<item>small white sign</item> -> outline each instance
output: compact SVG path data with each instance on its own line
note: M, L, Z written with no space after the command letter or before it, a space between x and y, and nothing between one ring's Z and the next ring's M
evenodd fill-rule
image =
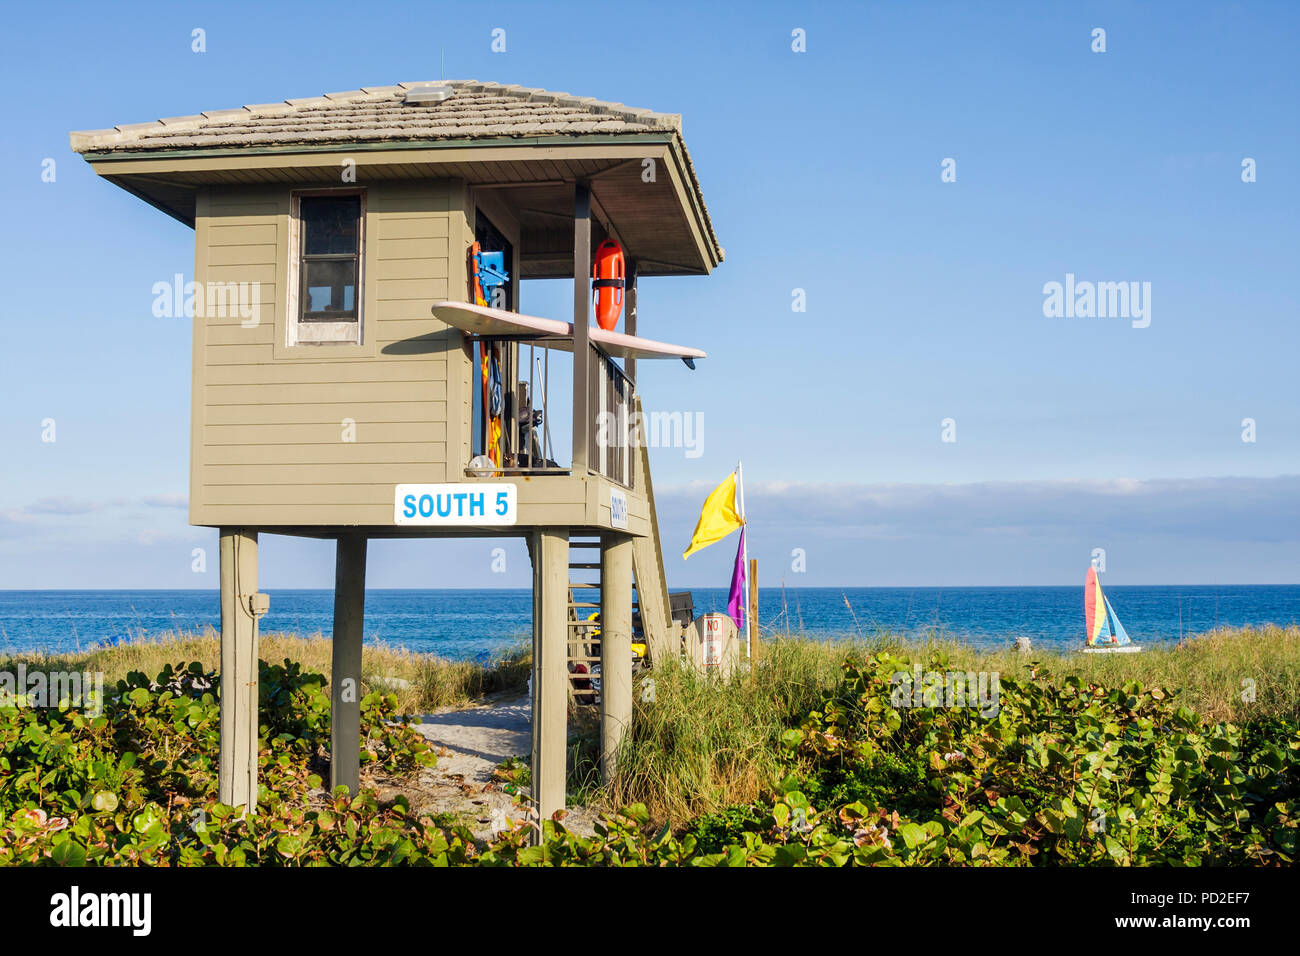
M626 529L628 525L628 500L625 492L615 489L610 489L611 526L618 529Z
M704 615L703 642L703 663L705 667L717 667L722 665L724 649L728 635L724 629L721 615L713 614Z
M398 484L395 490L394 523L398 525L431 525L454 526L509 525L517 524L517 486L512 483L444 483L440 484Z

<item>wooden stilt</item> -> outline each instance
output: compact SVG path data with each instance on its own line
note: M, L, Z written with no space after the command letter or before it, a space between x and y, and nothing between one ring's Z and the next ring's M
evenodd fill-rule
M565 807L566 783L568 681L568 539L564 528L540 528L535 531L532 550L535 612L533 643L534 672L532 710L533 749L532 754L532 779L533 791L542 820Z
M221 803L255 810L257 801L258 713L258 615L265 612L265 598L257 593L258 533L239 528L221 528L220 533L220 605L221 609L220 738L218 796Z
M613 780L619 748L631 725L633 707L632 694L632 619L633 547L632 538L626 535L609 533L602 536L601 555L601 729L602 736L601 765L602 778L607 782Z
M367 542L365 536L352 534L339 536L336 547L336 571L332 649L331 702L331 789L345 785L354 796L359 788L361 676Z

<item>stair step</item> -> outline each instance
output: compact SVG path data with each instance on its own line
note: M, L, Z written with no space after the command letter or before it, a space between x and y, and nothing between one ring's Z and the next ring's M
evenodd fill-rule
M600 563L588 563L570 563L568 567L572 570L577 570L581 569L588 570L599 570L601 567Z
M569 587L572 589L599 589L601 585L598 583L574 582L570 582Z

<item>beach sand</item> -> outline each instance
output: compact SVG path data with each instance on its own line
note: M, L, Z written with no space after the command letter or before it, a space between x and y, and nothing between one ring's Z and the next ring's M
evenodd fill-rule
M374 781L383 797L399 790L410 799L413 812L427 814L454 814L478 837L484 839L515 821L527 818L528 813L493 775L498 766L511 757L526 759L531 749L531 706L527 696L513 696L470 707L445 709L421 717L421 723L412 726L433 744L438 755L437 766L421 773L416 785L395 786L381 778ZM563 823L571 830L590 837L598 814L583 807L571 807Z

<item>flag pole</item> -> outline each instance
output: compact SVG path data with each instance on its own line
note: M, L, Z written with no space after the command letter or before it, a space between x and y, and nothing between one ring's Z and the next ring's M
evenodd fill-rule
M743 553L743 565L744 572L747 578L750 571L748 552L747 522L744 504L743 481L743 464L739 459L736 470L737 478L736 486L737 510L742 522L742 532L745 538ZM752 658L754 637L752 611L747 595L743 595L746 609L745 621L746 627L746 658ZM746 593L749 589L749 584L747 580Z

